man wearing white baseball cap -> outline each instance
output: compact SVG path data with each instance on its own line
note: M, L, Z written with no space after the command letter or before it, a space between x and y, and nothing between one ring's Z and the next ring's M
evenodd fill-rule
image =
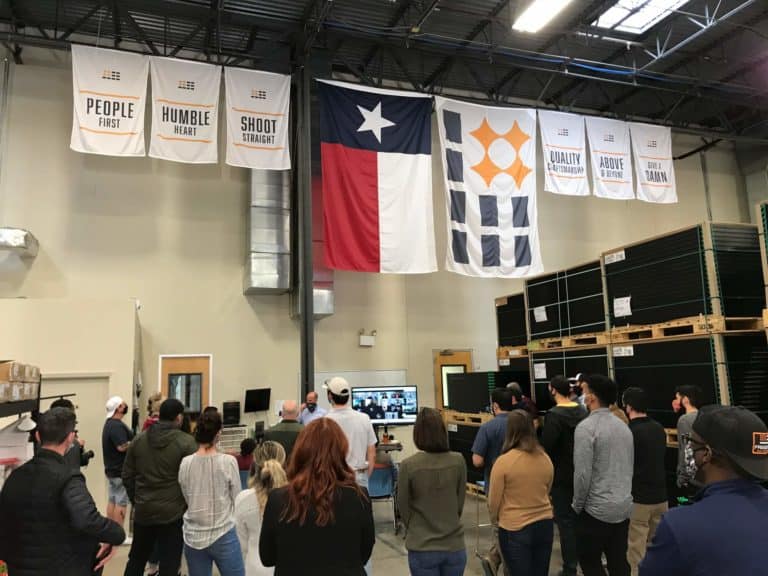
M128 406L120 396L113 396L106 402L106 419L102 434L102 450L106 475L109 483L107 517L123 526L129 499L121 478L123 465L133 433L122 421L128 410Z
M333 377L326 382L323 387L328 391L328 400L332 407L326 416L337 422L345 433L349 443L349 450L347 456L347 463L355 473L358 484L368 488L368 479L374 470L377 439L369 417L365 414L352 409L350 405L351 389L347 381L340 377Z

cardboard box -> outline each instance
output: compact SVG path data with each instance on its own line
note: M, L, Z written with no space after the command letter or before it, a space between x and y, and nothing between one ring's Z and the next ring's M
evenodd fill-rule
M23 381L33 383L39 382L40 378L40 371L39 367L31 365L24 365L24 376Z
M38 395L38 388L39 384L36 382L25 382L23 385L22 400L36 400Z
M24 388L25 384L21 382L10 382L10 401L15 402L24 400Z
M22 363L10 360L0 361L0 381L15 382L23 382L26 374L26 367Z

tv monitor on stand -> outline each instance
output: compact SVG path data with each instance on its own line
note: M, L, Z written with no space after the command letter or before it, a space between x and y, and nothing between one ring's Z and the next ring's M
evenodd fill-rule
M263 388L261 389L249 389L245 391L244 413L249 413L268 412L270 406L271 388ZM254 428L254 435L257 440L263 437L265 421L256 421Z
M351 392L352 396L351 401L353 409L368 415L377 432L383 426L384 434L388 436L388 426L395 426L414 425L418 412L418 395L416 386L387 386L385 387L354 387Z

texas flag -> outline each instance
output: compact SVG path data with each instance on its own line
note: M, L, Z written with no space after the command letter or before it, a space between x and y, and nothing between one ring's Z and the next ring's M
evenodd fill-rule
M414 93L377 89L346 83L319 80L321 150L326 261L330 268L356 271L394 273L427 273L437 270L433 218L431 148L431 97Z

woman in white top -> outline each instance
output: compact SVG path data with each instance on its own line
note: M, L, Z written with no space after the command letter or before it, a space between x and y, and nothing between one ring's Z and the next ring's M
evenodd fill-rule
M261 562L258 549L263 515L268 495L273 489L278 488L287 484L287 477L283 467L286 457L284 447L277 442L267 441L257 447L254 453L254 459L249 483L250 488L240 493L235 501L235 516L237 532L246 568L246 576L272 576L274 572L274 567L264 567Z
M234 511L235 500L241 488L238 466L235 457L217 451L216 445L220 437L222 422L221 415L216 411L208 410L200 416L195 432L195 437L199 446L197 452L184 458L180 464L179 481L188 508L183 517L183 532L189 576L211 576L214 561L222 576L245 576L243 560L235 528Z

